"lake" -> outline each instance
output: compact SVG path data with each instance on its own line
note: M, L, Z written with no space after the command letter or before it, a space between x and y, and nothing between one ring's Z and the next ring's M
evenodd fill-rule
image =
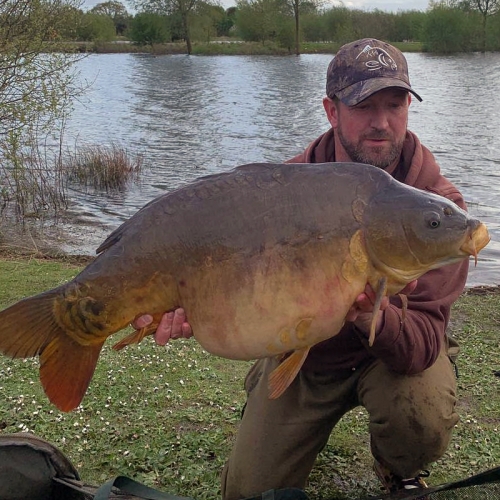
M228 170L240 164L255 162L280 162L295 155L329 126L322 107L326 69L332 56L323 54L284 57L272 56L164 56L113 54L89 56L78 63L81 81L92 83L84 98L77 102L66 132L66 143L70 149L76 145L94 145L117 144L144 157L145 167L140 183L118 193L85 193L75 189L71 190L73 221L64 227L74 235L65 250L76 253L92 253L106 235L153 198L203 175ZM410 108L409 127L435 155L445 175L460 188L472 213L482 219L490 229L493 240L481 254L477 268L471 268L468 285L500 284L500 171L500 54L476 54L445 56L408 53L411 84L424 100L420 104L415 98Z

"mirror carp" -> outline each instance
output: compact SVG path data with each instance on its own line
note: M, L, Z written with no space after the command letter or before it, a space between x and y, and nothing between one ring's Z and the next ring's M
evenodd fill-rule
M64 412L78 407L89 385L102 347L108 337L126 327L136 318L147 313L154 317L153 324L122 339L115 347L119 349L154 332L164 312L183 306L197 340L206 351L221 357L244 360L288 355L269 377L269 396L276 399L292 382L312 346L337 334L351 305L369 282L377 294L377 300L400 291L406 284L430 270L476 255L490 240L485 225L443 197L402 184L380 169L369 165L350 163L324 163L320 164L253 164L240 166L228 172L207 176L153 200L108 236L97 250L98 256L71 281L52 290L22 300L0 312L0 353L17 358L40 356L40 378L49 400ZM377 311L374 312L370 340L373 344Z

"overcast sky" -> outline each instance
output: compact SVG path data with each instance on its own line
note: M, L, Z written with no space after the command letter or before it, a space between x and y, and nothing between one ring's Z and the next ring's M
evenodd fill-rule
M425 11L428 6L428 0L344 0L344 5L349 8L357 8L365 10L381 9L382 10L396 12L399 10L420 10ZM84 0L82 7L85 10L91 8L97 4L102 3L106 0ZM235 5L235 0L218 0L223 7L227 8ZM127 10L131 11L130 4L125 0L120 1L126 6ZM332 4L339 4L339 2L332 1Z

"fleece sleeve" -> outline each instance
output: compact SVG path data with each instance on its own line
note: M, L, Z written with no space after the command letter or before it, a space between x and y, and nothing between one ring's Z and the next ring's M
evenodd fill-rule
M391 297L389 307L383 312L382 325L375 339L373 346L369 348L372 354L383 361L389 368L398 373L405 374L413 374L421 372L432 365L438 356L445 338L446 329L449 321L451 306L464 289L468 271L469 262L466 260L459 263L443 267L429 272L419 278L417 287L412 294L408 296L408 303L406 312L403 317L402 300L397 296ZM357 330L365 344L369 333Z

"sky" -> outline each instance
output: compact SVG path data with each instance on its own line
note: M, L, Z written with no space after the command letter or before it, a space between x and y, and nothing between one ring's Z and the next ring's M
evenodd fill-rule
M346 7L353 9L371 10L378 9L391 12L396 12L399 10L420 10L425 11L428 6L428 0L344 0L343 3ZM90 9L98 3L102 3L107 0L84 0L82 6L84 10ZM235 5L235 0L219 0L220 4L225 8L227 8ZM126 0L120 0L130 12L132 10ZM332 0L332 5L340 3Z

